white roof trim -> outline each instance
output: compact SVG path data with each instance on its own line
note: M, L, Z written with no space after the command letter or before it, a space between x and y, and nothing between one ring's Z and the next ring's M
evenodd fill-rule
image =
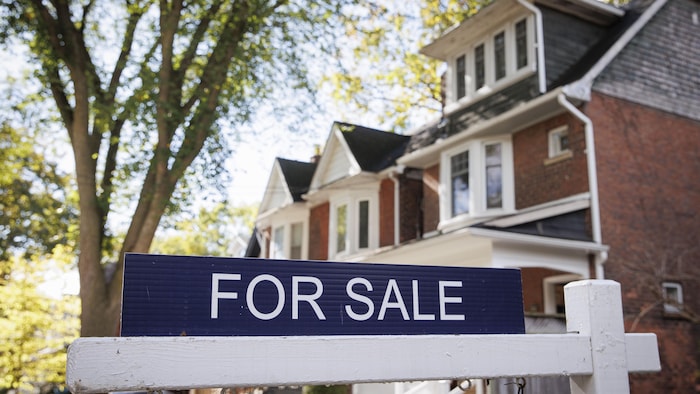
M485 225L497 227L509 227L531 222L545 218L564 214L588 208L590 207L590 193L583 193L569 198L529 208L516 214L505 217L495 219L484 223Z
M309 194L321 188L326 185L321 183L329 164L332 160L328 153L335 144L339 144L342 149L345 153L347 158L351 165L349 171L349 175L354 175L361 172L361 168L360 166L346 142L338 125L338 123L334 123L332 127L320 158L319 157L317 168L310 183Z
M590 252L605 252L609 250L609 246L590 242L540 236L524 234L470 227L469 232L474 236L479 236L497 240L508 241L516 243L537 245Z
M656 0L623 34L599 60L588 71L582 78L568 85L563 88L565 94L569 97L586 101L590 101L590 95L593 82L602 72L638 33L666 3L668 0Z
M259 207L260 212L264 213L269 210L273 210L278 207L270 207L270 201L272 197L271 191L274 191L276 186L274 183L280 183L278 184L284 188L283 192L285 195L285 205L288 204L293 203L293 197L290 191L283 172L279 163L279 158L276 158L266 185L262 201Z

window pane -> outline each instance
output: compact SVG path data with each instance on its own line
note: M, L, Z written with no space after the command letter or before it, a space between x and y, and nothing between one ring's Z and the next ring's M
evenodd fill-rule
M293 223L291 226L291 238L290 259L301 259L302 246L303 238L303 223Z
M452 216L455 216L469 212L469 151L465 151L451 157L451 166Z
M559 150L563 152L569 150L569 139L568 132L564 132L559 135Z
M477 90L485 85L485 60L484 45L482 44L475 47L474 52L475 79L475 89Z
M554 157L559 155L569 150L569 140L568 129L565 127L550 131L549 136L549 156Z
M359 202L359 221L358 248L369 248L369 201L365 200Z
M457 58L456 63L456 79L457 95L457 99L463 98L466 94L466 89L465 76L466 72L465 57L464 55Z
M272 250L272 258L286 258L284 251L284 227L281 226L274 229L273 237Z
M505 44L505 34L503 31L494 36L494 53L495 79L498 80L506 76L506 71Z
M486 179L486 192L487 208L502 208L502 164L501 143L485 145Z
M347 230L347 205L342 205L337 207L336 212L336 232L337 236L336 245L336 252L339 253L345 251L347 246L346 244Z
M527 45L527 27L526 22L528 20L524 19L515 24L516 46L516 65L517 69L519 69L526 66L528 62Z

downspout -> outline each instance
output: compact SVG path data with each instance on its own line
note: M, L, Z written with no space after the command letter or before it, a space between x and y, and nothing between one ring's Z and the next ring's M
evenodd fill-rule
M594 140L593 125L591 120L570 102L566 98L565 94L558 94L558 101L566 110L582 122L584 126L586 148L588 177L589 181L591 218L592 234L594 243L598 244L602 244L602 237L597 175L596 158ZM600 251L595 253L595 269L596 279L604 279L604 273L603 266L608 257L607 251Z
M527 0L517 0L521 5L532 12L535 16L536 21L535 26L536 41L535 44L537 56L537 67L539 83L539 91L542 95L547 92L546 80L545 61L544 44L543 21L541 11Z
M393 181L394 185L394 246L399 245L400 241L400 206L399 208L400 200L400 182L396 175L404 173L405 165L397 165L395 170L389 173L389 178Z

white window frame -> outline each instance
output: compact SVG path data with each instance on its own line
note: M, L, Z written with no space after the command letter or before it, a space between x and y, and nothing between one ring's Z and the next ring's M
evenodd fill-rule
M514 211L514 183L513 158L511 136L509 135L504 137L472 140L445 150L441 153L440 166L440 222L438 229L444 229L462 226L475 218L486 217ZM469 149L469 167L470 207L468 212L452 217L452 189L451 158ZM501 144L502 205L497 208L487 208L486 177L485 170L486 166L485 147L495 143Z
M549 158L553 158L571 153L570 147L563 149L560 144L562 135L570 136L568 125L564 125L551 130L548 133L548 150Z
M564 285L577 280L583 279L580 275L574 274L564 274L560 275L557 275L544 278L542 282L543 293L544 313L550 315L557 315L556 307L557 305L556 288L559 285Z
M508 22L479 36L463 50L448 59L448 75L451 86L448 86L447 98L449 103L446 110L450 110L459 105L487 95L536 72L537 66L536 60L535 31L535 18L531 15L520 15ZM527 47L527 65L517 70L516 36L515 31L516 23L526 19ZM494 37L503 31L505 35L505 47L506 75L501 79L495 80ZM484 44L485 78L485 85L479 89L476 89L476 71L474 63L474 54L477 46ZM466 74L465 79L466 95L461 98L457 98L457 80L456 65L457 59L465 55L465 64Z
M376 249L379 243L379 201L377 193L358 193L347 194L341 197L331 198L330 203L328 248L329 254L329 259L339 259ZM337 208L343 205L347 205L346 230L347 234L346 243L346 247L344 251L337 251L337 244L338 239L337 226ZM359 221L359 206L361 201L368 201L368 247L364 248L359 247L360 240Z
M669 314L680 314L683 309L683 293L682 284L675 282L662 282L662 289L664 313ZM669 301L668 289L673 289L675 295L674 299Z
M283 220L276 220L271 223L270 245L270 249L268 252L269 257L273 259L290 259L291 253L292 225L297 224L301 224L302 232L301 257L302 260L308 259L308 230L309 226L308 222L308 218L297 215L293 215ZM277 229L282 229L283 248L281 256L277 254L275 246L277 235Z
M288 253L286 253L285 241L287 237L285 237L285 227L286 226L282 225L272 227L272 230L270 244L270 258L275 259L287 259ZM282 238L282 242L278 242L281 241L277 238ZM278 243L280 248L282 250L278 250Z

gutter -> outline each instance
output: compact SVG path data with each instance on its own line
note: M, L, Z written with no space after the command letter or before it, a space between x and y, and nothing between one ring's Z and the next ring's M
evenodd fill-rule
M558 94L558 101L568 112L581 121L584 125L589 186L590 200L592 235L594 243L598 245L602 245L602 237L599 200L596 159L593 126L592 121L569 101L564 94ZM595 271L596 279L604 279L604 273L603 266L608 258L607 250L598 250L595 254Z
M547 89L546 84L544 44L543 21L541 11L527 0L517 0L518 3L529 10L535 15L536 21L535 25L536 29L536 37L537 65L539 84L539 92L542 94L546 93Z

